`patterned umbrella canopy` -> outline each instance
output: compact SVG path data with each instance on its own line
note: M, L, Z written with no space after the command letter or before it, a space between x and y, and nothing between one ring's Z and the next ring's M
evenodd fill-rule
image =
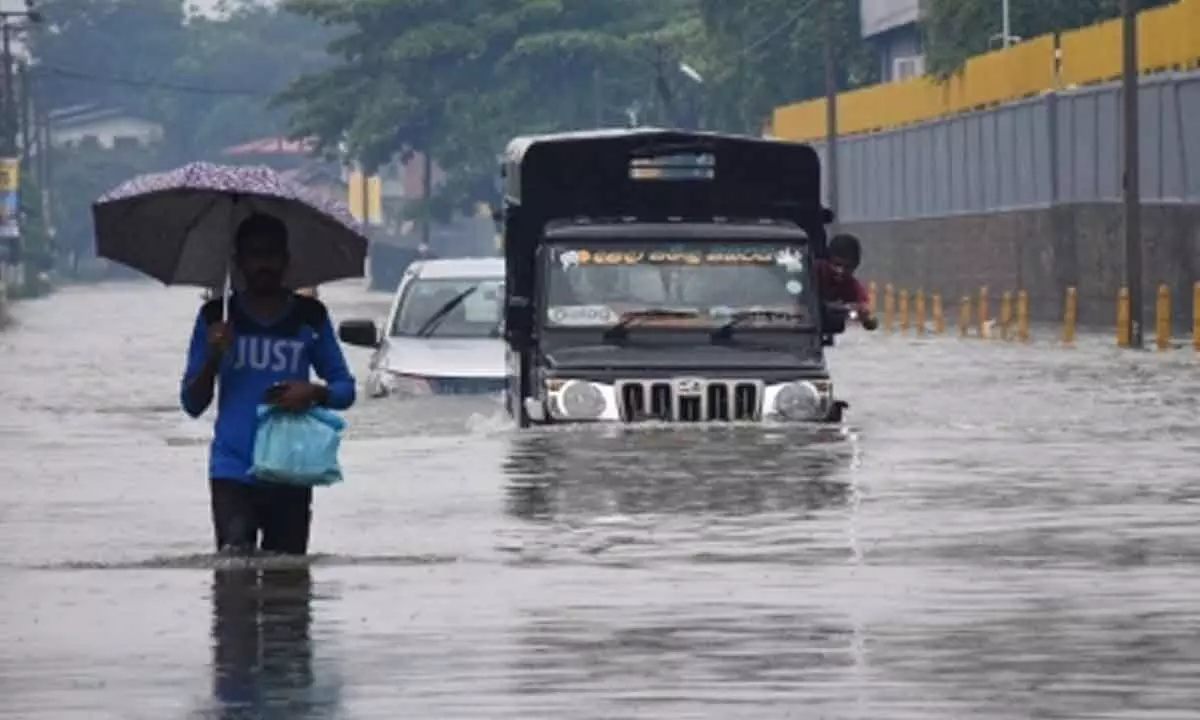
M292 288L310 287L340 279L364 276L367 241L364 231L345 206L286 179L266 166L226 166L207 163L195 163L167 172L138 176L109 191L93 204L97 255L140 271L169 285L193 285L217 289L230 277L233 233L240 221L255 211L270 214L286 223L291 261L284 284ZM241 279L233 274L234 286L241 286Z

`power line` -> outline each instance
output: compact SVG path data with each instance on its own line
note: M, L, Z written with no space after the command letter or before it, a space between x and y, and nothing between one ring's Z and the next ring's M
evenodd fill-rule
M269 98L276 94L270 91L242 88L226 88L167 82L155 80L103 75L39 64L33 67L35 72L80 82L116 85L204 95Z
M733 60L749 54L772 40L790 28L804 16L811 13L816 0L807 0L800 10L787 17L765 34L732 54L728 59Z

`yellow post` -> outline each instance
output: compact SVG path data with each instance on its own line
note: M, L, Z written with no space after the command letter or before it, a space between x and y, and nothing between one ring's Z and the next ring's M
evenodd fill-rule
M1077 312L1077 291L1075 287L1068 287L1066 291L1063 314L1063 332L1062 337L1064 345L1072 345L1074 341Z
M960 301L958 317L958 328L960 337L967 338L971 320L971 298L968 296L963 296Z
M923 335L926 330L925 324L926 316L926 309L925 304L926 298L923 288L918 288L915 299L915 324L917 335Z
M978 310L978 331L980 338L988 337L987 325L989 317L989 309L988 290L986 286L982 286L979 291Z
M1170 343L1171 324L1170 311L1170 289L1168 285L1160 284L1157 295L1156 304L1155 326L1156 330L1156 345L1159 351L1168 350Z
M1030 341L1029 326L1029 300L1027 291L1022 290L1018 292L1017 301L1017 334L1019 342L1026 343Z
M1001 339L1005 340L1009 340L1009 330L1012 320L1013 309L1012 302L1012 294L1009 290L1002 293L999 322Z
M940 293L932 293L932 309L934 328L934 333L940 335L945 333L945 320L943 310L942 299Z
M868 310L873 315L875 314L877 302L876 300L877 294L877 282L872 280L869 284L868 295Z
M888 283L885 287L883 318L883 323L885 331L889 333L894 331L895 302L894 287L892 284Z
M1130 343L1129 330L1130 308L1130 299L1128 287L1120 287L1118 294L1117 303L1116 332L1117 346L1123 348L1128 347Z
M898 296L898 308L900 328L901 333L907 333L910 325L909 304L909 295L907 289L900 289Z
M1193 289L1193 308L1192 312L1193 328L1192 334L1193 336L1193 346L1196 351L1200 351L1200 282L1195 282Z

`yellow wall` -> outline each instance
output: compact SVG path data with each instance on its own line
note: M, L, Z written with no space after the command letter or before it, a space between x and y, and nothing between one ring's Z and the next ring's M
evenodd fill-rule
M358 221L377 226L382 224L382 187L381 178L375 175L364 178L362 171L355 169L349 172L347 178L347 203L352 214Z
M840 134L864 133L918 122L994 104L1011 101L1064 86L1109 80L1121 74L1121 23L1119 19L1055 35L1045 35L1007 48L971 58L959 73L943 84L925 77L877 85L840 94L838 100L838 130ZM1175 4L1142 12L1139 17L1139 66L1142 72L1177 66L1191 66L1200 63L1200 0L1181 0ZM821 98L775 108L770 125L770 134L781 139L809 141L825 137L825 101ZM1057 68L1055 57L1056 42L1061 51Z

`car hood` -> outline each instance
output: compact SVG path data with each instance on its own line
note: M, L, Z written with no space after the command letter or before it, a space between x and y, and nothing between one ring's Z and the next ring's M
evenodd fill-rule
M393 372L429 377L482 378L501 378L505 376L505 343L499 338L388 338L381 366Z
M803 348L768 349L757 346L732 344L725 346L638 346L596 345L558 348L547 352L546 357L552 367L562 370L610 369L615 370L631 369L716 370L765 370L822 369L823 363L820 353Z

